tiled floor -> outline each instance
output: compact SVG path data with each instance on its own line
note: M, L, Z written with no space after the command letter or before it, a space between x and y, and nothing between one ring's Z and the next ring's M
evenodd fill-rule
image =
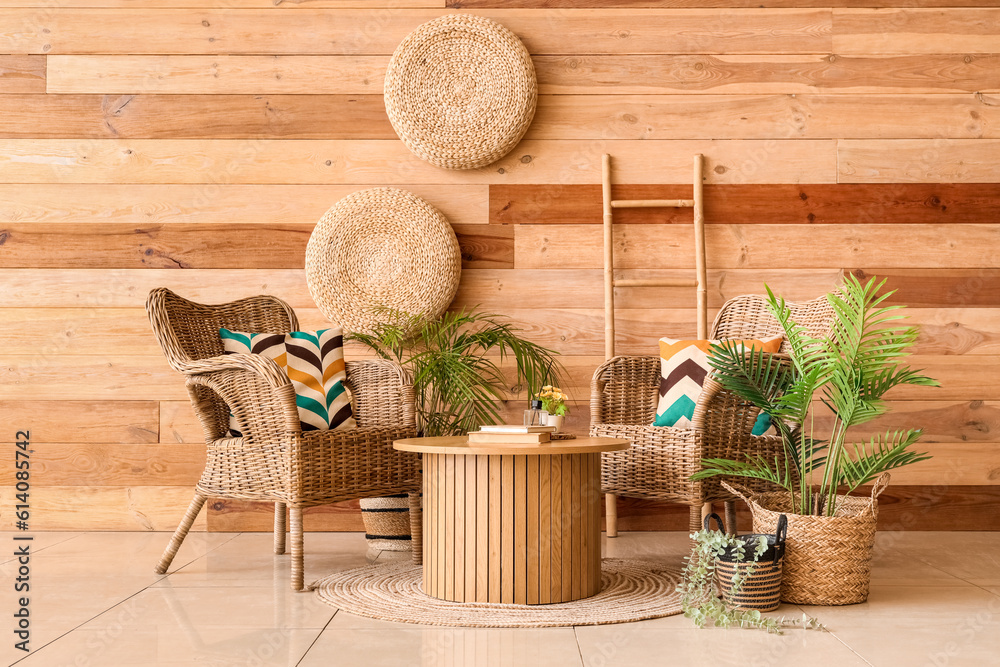
M829 633L795 630L778 637L747 630L698 630L680 616L623 625L532 630L471 630L386 623L354 616L320 603L313 594L291 592L288 587L288 558L272 555L270 534L190 534L167 577L151 573L169 535L162 533L51 533L35 535L30 576L31 654L13 649L13 613L4 612L0 664L54 667L205 665L363 667L430 665L613 667L669 665L737 665L745 667L786 665L983 666L1000 664L1000 533L880 533L870 600L864 605L805 609L828 627ZM307 534L307 578L400 555L369 552L360 534ZM627 533L605 543L605 556L662 559L679 563L688 543L683 533ZM17 575L12 548L3 547L0 569L8 583ZM8 584L0 590L4 610L15 610L16 595ZM801 608L785 604L778 614L801 616ZM0 534L6 545L14 544L11 534Z

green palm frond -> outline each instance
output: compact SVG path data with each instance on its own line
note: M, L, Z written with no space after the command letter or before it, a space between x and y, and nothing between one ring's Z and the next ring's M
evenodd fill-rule
M858 443L853 445L853 456L847 456L845 451L844 458L839 463L843 483L847 485L849 491L853 491L859 486L873 481L884 472L931 458L928 454L908 451L909 447L917 442L923 432L919 429L905 431L887 432L883 435L876 435L867 443Z
M510 385L502 367L512 360L517 384L522 385L534 396L544 384L556 384L561 374L556 352L522 338L523 331L502 316L473 309L447 312L436 319L389 309L376 309L382 322L370 333L354 333L345 337L371 348L378 356L399 362L413 373L419 424L424 435L448 435L465 433L482 425L498 423L503 418L502 404Z
M746 461L737 461L725 459L702 459L703 470L691 476L691 480L700 480L720 475L763 480L785 488L791 484L791 480L777 460L770 462L760 455L748 457Z
M746 351L740 341L723 341L719 344L710 346L708 353L708 362L715 372L712 376L725 388L773 415L779 410L776 400L786 392L793 378L791 370L780 362L772 364L773 355L756 348Z

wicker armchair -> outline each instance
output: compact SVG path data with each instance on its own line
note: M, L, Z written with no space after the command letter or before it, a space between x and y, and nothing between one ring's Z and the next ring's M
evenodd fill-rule
M591 386L591 435L623 438L632 441L631 449L602 454L602 490L608 497L607 536L615 536L617 527L614 505L616 496L677 502L690 505L690 528L700 530L702 504L726 500L728 530L734 530L733 497L721 487L719 478L693 482L689 477L700 469L703 458L738 458L757 453L771 459L785 456L780 437L750 435L759 409L725 390L708 375L705 380L690 428L653 427L660 380L660 360L658 356L617 356L606 362L595 371ZM740 339L772 337L783 334L781 327L768 311L763 296L748 295L733 298L722 307L712 327L711 337L715 339ZM826 297L803 303L789 305L794 319L816 336L828 333L832 323L833 311ZM754 490L765 490L766 483L742 479L740 483ZM790 348L785 340L780 351L786 354Z
M409 492L414 561L421 562L419 464L416 454L394 451L393 440L416 436L413 388L408 374L394 362L379 360L347 362L347 384L353 395L357 429L302 432L292 384L274 360L258 355L224 355L218 328L258 332L283 333L299 329L293 309L276 297L258 296L220 305L202 305L182 298L165 288L152 290L146 304L152 328L171 367L186 376L188 392L207 439L207 463L189 507L155 570L164 574L206 500L213 497L275 502L275 554L285 553L285 512L287 506L291 539L291 589L304 590L302 510L307 507L361 498ZM245 436L227 437L230 410Z

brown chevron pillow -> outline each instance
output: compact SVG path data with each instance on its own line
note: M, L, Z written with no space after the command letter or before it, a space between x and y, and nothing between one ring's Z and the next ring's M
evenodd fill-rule
M344 429L357 427L352 411L351 396L346 386L346 371L343 350L343 332L339 327L313 332L293 332L286 334L245 333L221 328L220 333L226 354L261 354L274 360L288 376L296 393L296 403L303 431ZM242 436L231 414L229 436L234 437Z
M719 343L719 340L680 340L661 338L659 342L661 363L661 377L655 426L689 428L704 380L710 369L707 354L711 345ZM783 338L779 336L762 340L752 339L737 341L745 349L760 349L774 354L779 351Z

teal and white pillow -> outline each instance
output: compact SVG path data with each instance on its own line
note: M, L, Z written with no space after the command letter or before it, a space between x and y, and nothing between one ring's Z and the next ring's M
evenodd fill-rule
M294 388L302 431L346 429L358 426L353 416L350 393L346 386L346 369L343 352L343 333L341 327L311 332L293 332L285 334L253 333L239 332L221 328L220 334L226 354L260 354L274 360L288 376ZM237 437L242 436L232 414L230 420L230 436Z

